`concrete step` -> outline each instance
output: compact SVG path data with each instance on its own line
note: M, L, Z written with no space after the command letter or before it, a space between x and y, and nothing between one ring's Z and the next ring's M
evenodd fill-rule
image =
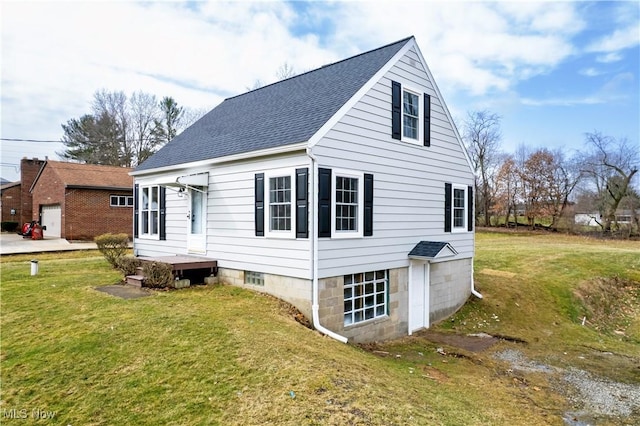
M126 283L133 286L138 287L142 287L145 277L141 275L130 275L126 276Z

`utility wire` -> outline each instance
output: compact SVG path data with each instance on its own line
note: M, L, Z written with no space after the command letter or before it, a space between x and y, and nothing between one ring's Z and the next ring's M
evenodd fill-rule
M32 142L41 143L39 142L46 143L63 143L62 141L58 140L39 140L29 139L9 138L0 138L0 140L4 141L21 142Z

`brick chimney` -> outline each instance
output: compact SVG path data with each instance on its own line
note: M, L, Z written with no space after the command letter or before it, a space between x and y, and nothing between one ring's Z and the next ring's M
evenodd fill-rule
M32 220L38 220L37 215L34 219L32 208L33 210L32 195L29 191L38 173L45 162L45 160L39 160L38 158L28 159L26 157L21 160L20 168L21 184L21 206L19 227L25 222L29 222Z

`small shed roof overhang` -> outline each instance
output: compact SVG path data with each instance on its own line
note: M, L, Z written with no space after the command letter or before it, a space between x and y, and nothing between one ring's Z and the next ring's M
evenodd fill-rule
M409 252L408 257L413 259L428 260L432 260L454 256L459 253L452 247L450 243L446 242L421 241Z
M180 189L189 189L200 192L207 192L201 189L208 187L209 176L209 172L200 173L178 176L163 176L153 181L152 184L168 187L176 187Z

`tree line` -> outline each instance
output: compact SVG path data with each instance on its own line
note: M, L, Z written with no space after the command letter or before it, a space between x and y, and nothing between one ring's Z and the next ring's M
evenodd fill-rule
M180 132L201 117L206 111L194 110L181 106L171 97L164 97L159 100L154 95L139 91L135 92L128 96L122 91L110 91L102 89L94 93L90 112L78 118L73 118L62 124L63 134L62 141L65 146L64 151L57 154L63 159L85 163L131 167L141 163Z
M578 210L593 214L589 217L596 222L602 231L608 233L620 229L617 213L623 209L629 211L636 233L640 227L640 191L636 185L640 156L639 149L625 138L615 138L596 131L586 133L583 149L570 153L562 149L533 148L523 145L519 146L515 153L506 153L501 150L502 135L500 130L501 116L484 109L484 111L470 111L461 126L463 140L475 171L476 213L476 224L483 226L518 226L518 217L523 218L525 225L533 228L543 223L545 227L557 230L563 217L571 210L572 217L567 219L573 223L573 212Z

